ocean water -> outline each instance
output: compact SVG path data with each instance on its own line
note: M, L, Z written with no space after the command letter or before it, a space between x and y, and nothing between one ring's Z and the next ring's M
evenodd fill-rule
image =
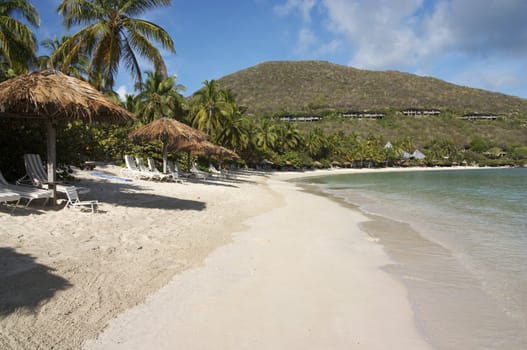
M328 176L308 179L303 182L315 186L328 195L340 198L362 210L371 220L362 224L362 228L383 246L393 263L385 268L407 287L410 301L414 310L416 325L431 345L438 349L527 349L527 168L506 169L488 169L391 172Z

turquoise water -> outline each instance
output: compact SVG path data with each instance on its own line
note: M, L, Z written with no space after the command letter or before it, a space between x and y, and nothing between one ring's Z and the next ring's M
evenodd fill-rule
M363 224L363 229L380 242L395 263L385 269L395 275L408 287L410 300L414 308L417 325L429 342L437 348L460 349L527 349L527 168L491 169L391 172L329 176L306 180L306 182L317 185L325 192L354 204L371 217L373 221Z

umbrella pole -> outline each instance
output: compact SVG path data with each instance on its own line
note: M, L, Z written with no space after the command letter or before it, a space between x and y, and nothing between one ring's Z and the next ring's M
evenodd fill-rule
M163 142L162 154L163 160L163 173L166 174L167 172L167 147L168 147L167 143Z
M53 191L53 195L51 203L54 207L56 204L55 172L56 164L56 131L52 120L48 119L46 124L47 130L47 163L48 179L48 183L49 189Z

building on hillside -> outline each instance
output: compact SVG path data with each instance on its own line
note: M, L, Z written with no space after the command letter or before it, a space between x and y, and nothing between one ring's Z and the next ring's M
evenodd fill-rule
M462 116L461 119L468 120L496 120L498 116L491 113L469 113Z
M412 154L411 154L405 151L402 152L402 158L408 159L413 160L411 159L420 160L424 160L426 157L422 152L417 149L416 148Z
M278 118L282 121L293 122L310 122L319 121L323 118L321 116L311 115L297 115L289 114L287 115L283 115Z
M441 114L441 111L437 109L424 109L412 108L408 108L402 111L402 113L406 116L437 116Z
M342 113L341 112L341 117L345 118L358 119L383 119L385 115L383 112L379 112L361 111L363 112L357 111L350 111Z
M416 149L412 155L412 158L415 159L420 160L424 160L426 157L422 152L417 149Z

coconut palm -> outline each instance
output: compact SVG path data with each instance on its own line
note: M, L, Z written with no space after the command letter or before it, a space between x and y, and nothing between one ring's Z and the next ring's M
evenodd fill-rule
M256 132L254 136L256 145L259 149L265 152L271 151L274 149L278 137L276 124L270 119L265 118L260 120L259 124L258 124Z
M69 61L69 65L63 65L64 61L64 56L59 57L57 56L52 59L51 55L60 48L60 46L71 38L67 35L63 35L59 40L56 36L52 39L45 39L40 42L41 46L47 48L51 54L37 57L37 62L40 69L52 69L59 70L68 75L76 77L76 78L85 80L88 76L88 68L89 58L84 54L80 53Z
M38 27L40 23L40 17L35 7L27 0L4 0L0 2L0 57L2 61L17 73L23 73L27 70L31 61L35 58L36 52L36 41L30 28L14 17L19 17L33 27Z
M250 139L250 133L247 119L243 117L243 110L234 104L233 113L224 114L222 129L218 134L216 139L218 143L232 149L236 152L244 150L248 146Z
M299 147L302 141L302 136L296 124L295 123L285 122L287 123L282 123L277 126L278 142L277 140L279 151L284 152L289 150L293 150Z
M184 97L178 92L185 90L184 86L176 83L176 75L166 77L158 72L146 71L147 77L142 87L142 91L137 95L138 107L138 113L145 124L162 117L169 117L171 118L183 116L183 111Z
M327 137L327 142L326 146L329 156L333 159L340 159L344 158L345 152L345 137L343 132L339 131L338 133L329 135Z
M96 74L98 88L112 89L114 85L114 77L118 70L121 63L129 70L136 84L140 85L142 81L141 67L136 53L153 64L155 70L166 76L166 66L161 54L151 41L161 44L164 49L175 52L172 39L164 29L154 23L138 18L147 10L157 7L171 5L171 0L63 0L57 11L64 16L64 23L67 29L76 26L84 26L63 44L52 56L53 61L64 56L63 65L68 66L80 53L87 53L90 57L89 71Z
M304 138L304 143L307 151L309 155L315 159L320 159L323 154L326 143L326 137L322 129L317 127L309 131Z
M124 99L124 101L121 101L120 105L130 112L135 113L136 113L138 109L138 105L137 96L132 94L125 94Z
M225 94L219 89L217 81L213 80L206 80L203 82L204 86L196 92L194 102L191 113L192 113L192 121L194 126L199 129L205 131L207 135L211 135L211 131L220 127L222 113L226 112L227 107L230 107L229 103L225 101Z

